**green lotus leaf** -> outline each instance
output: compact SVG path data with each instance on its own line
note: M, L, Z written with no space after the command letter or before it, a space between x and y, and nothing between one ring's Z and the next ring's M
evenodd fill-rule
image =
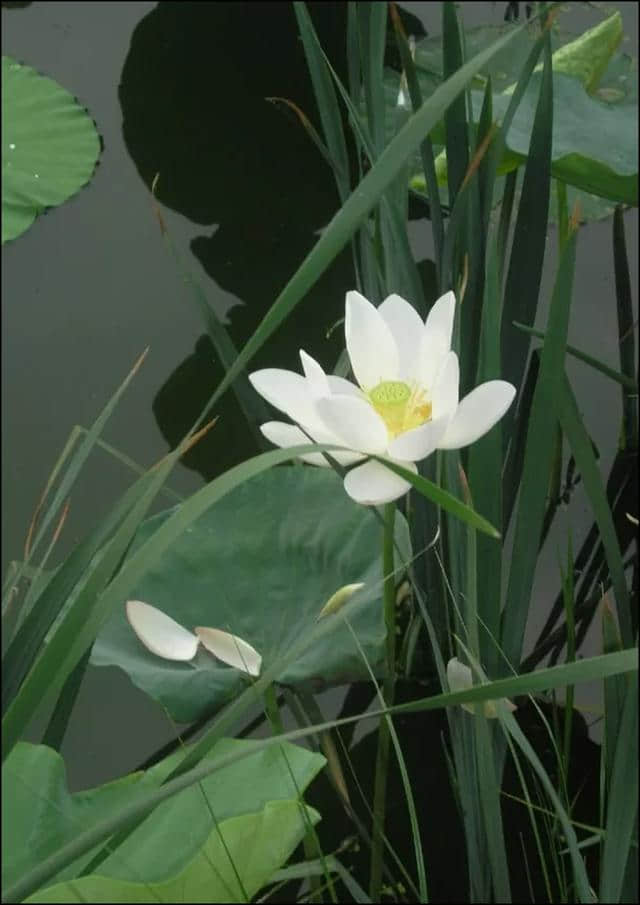
M138 895L155 895L154 901L244 901L229 857L230 853L246 892L252 896L287 859L304 834L304 823L298 797L324 765L324 757L287 742L281 746L258 750L233 762L160 804L100 866L100 875L75 879L97 854L95 848L58 875L50 886L34 894L28 901L148 901ZM3 766L3 890L8 888L25 874L94 823L114 816L125 805L158 786L186 752L181 750L144 773L136 773L98 787L73 794L68 791L63 759L47 746L18 743ZM257 746L255 741L225 739L216 744L206 759L245 754ZM205 885L213 898L200 898ZM308 812L312 823L319 819L315 811ZM229 853L225 853L221 835Z
M100 153L100 139L92 119L71 94L54 81L7 56L2 56L2 243L15 238L27 230L38 214L69 199L91 179Z
M27 898L26 903L71 903L80 902L103 903L155 903L162 902L185 903L246 903L264 886L302 840L309 824L319 821L319 813L308 807L304 818L298 801L269 802L259 813L220 821L197 856L177 875L161 883L139 883L98 875L90 875L51 886Z
M263 671L291 649L293 643L314 626L323 606L341 586L362 582L366 584L354 600L352 625L372 667L381 675L384 670L385 629L381 599L381 559L382 525L374 510L355 504L345 493L341 478L328 469L298 466L273 469L253 478L221 500L172 543L160 562L153 565L128 597L152 604L192 632L196 626L208 626L232 633L248 642L261 654ZM249 676L219 662L202 647L190 663L166 660L146 650L126 620L124 601L98 636L91 659L96 666L116 665L125 671L136 685L163 704L177 721L191 721L219 707L246 688ZM369 678L366 667L347 627L338 619L335 626L282 671L279 682L314 689ZM142 524L132 549L137 549L170 514L171 509ZM409 532L404 518L398 516L396 538L406 561L409 557Z
M569 204L579 199L582 221L600 219L610 215L616 203L637 204L637 64L630 56L615 51L622 38L621 16L617 12L579 37L556 31L552 32L554 112L552 155L552 175L569 186ZM514 84L538 33L534 28L524 31L481 72L472 83L471 95L474 120L479 119L487 77L492 79L494 116L499 122L507 107ZM494 198L496 203L501 199L504 174L522 164L528 152L541 74L537 66L514 118L507 140L507 151L499 169ZM424 98L428 97L442 81L442 59L441 36L434 36L418 42L415 53L416 70ZM388 139L392 137L410 112L396 107L401 75L388 69L385 74L385 92ZM474 27L465 33L466 52L469 59L514 25ZM444 150L444 127L441 123L430 133L436 155L436 169L442 202L448 205L446 156ZM419 154L411 162L409 185L414 192L427 195ZM554 221L556 212L552 204L549 220Z

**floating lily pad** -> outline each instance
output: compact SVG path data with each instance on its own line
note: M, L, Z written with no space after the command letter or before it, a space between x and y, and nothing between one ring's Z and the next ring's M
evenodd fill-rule
M330 470L296 466L273 469L247 482L219 502L173 543L160 562L152 568L129 596L157 607L191 632L196 626L208 626L230 632L247 641L261 654L263 671L291 649L302 634L313 627L323 606L340 587L358 582L366 583L357 596L367 602L357 607L351 621L372 668L383 674L385 631L381 599L381 555L382 525L373 510L355 504L344 492L342 480ZM91 655L94 666L116 665L126 671L134 683L163 704L177 721L191 721L231 699L246 687L249 678L238 670L219 663L202 648L190 664L164 660L150 653L139 641L125 618L125 600L99 635ZM335 628L282 670L280 682L317 689L369 677L351 634L338 619ZM174 509L146 521L140 529L133 549L145 542ZM409 559L408 525L400 515L397 520L397 542Z
M230 853L245 890L251 898L296 848L306 829L297 798L324 765L324 758L303 748L286 743L276 748L258 750L215 772L201 782L163 802L100 867L100 878L92 875L70 882L94 857L98 849L89 852L26 901L92 901L117 902L158 901L244 901L229 858ZM128 775L120 780L71 795L67 789L64 762L56 752L46 746L18 743L3 766L3 828L3 863L3 890L94 823L114 816L122 807L158 786L185 753L181 750L147 772ZM254 740L221 740L206 757L211 760L228 755L244 755L258 745ZM319 818L316 812L308 811L312 823ZM203 885L208 890L206 899L201 897ZM220 841L221 833L229 854Z
M100 153L100 139L92 119L71 94L54 81L9 57L2 56L2 242L15 238L27 230L38 214L69 199L91 179Z

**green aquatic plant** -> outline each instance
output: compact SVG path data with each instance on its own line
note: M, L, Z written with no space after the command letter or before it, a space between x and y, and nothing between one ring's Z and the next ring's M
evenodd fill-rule
M138 476L94 530L53 568L49 559L68 495L96 444L107 422L136 368L88 431L77 433L52 472L21 563L12 568L3 593L3 781L7 850L4 901L247 901L304 878L314 901L448 901L452 888L469 901L635 901L637 897L637 585L628 581L635 527L628 518L637 452L637 403L633 319L622 210L615 211L613 239L620 360L615 367L584 352L581 359L620 386L623 416L619 454L606 484L565 368L572 303L580 218L561 187L557 194L559 260L544 330L536 330L552 190L558 77L595 80L601 59L590 74L553 73L552 18L543 4L533 21L476 48L461 30L454 3L443 3L442 75L425 95L396 9L390 7L410 104L389 130L383 75L388 32L386 3L347 5L348 85L343 85L319 44L308 8L294 4L322 126L313 132L334 172L341 206L246 344L227 360L227 373L188 434L168 456L148 471L117 452ZM254 371L254 385L294 423L264 430L280 447L241 462L168 510L149 517L152 506L182 454L212 425L199 425L343 248L351 241L357 293L347 309L346 347L330 373L302 354L303 375ZM60 750L87 663L121 668L175 720L189 723L143 769L73 797L64 788ZM534 582L548 528L580 479L595 522L581 548L562 557L560 597L531 653L524 648L525 628L535 605ZM605 745L597 751L600 776L595 805L588 798L572 728L578 687L588 681L604 688ZM427 272L416 265L408 234L408 176L417 153L428 191L435 260ZM486 81L479 118L474 113L475 78L526 35L525 51L515 55L499 121L494 118L494 93ZM501 194L497 182L524 104L531 113L522 188L508 174ZM404 457L395 445L431 433L439 415L434 375L445 365L444 395L455 397L431 453ZM499 383L501 393L461 414L467 445L445 441L472 389ZM580 644L605 591L603 655L582 656ZM352 681L341 714L325 719L318 690ZM20 742L47 696L53 703L42 746ZM367 509L344 493L344 478L372 465L365 482ZM439 136L447 153L447 204L440 204L435 158ZM435 770L448 800L421 797L420 778ZM216 626L214 658L184 626ZM358 415L325 405L339 387L358 404ZM270 736L250 742L228 738L253 726L267 725ZM431 744L417 720L432 711L442 716ZM352 732L376 724L363 760ZM336 836L333 799L348 829ZM514 830L506 797L521 809ZM415 360L434 371L419 383ZM457 859L454 872L441 865L454 849ZM325 757L291 744L305 739ZM559 708L554 693L567 689L566 707ZM380 494L380 473L394 491Z
M71 94L51 79L40 74L34 69L7 56L2 56L2 242L16 238L28 229L39 214L68 200L91 180L100 154L100 138L90 115Z

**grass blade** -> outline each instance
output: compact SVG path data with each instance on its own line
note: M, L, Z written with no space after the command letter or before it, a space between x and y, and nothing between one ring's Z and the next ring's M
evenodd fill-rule
M604 548L615 596L623 646L629 646L634 643L630 609L630 603L622 559L614 524L600 473L588 435L581 420L577 403L566 377L559 386L556 396L557 412L564 432L570 445L592 506Z
M512 322L532 323L535 317L544 257L550 195L553 100L550 36L548 30L544 39L544 66L526 166L505 287L501 342L503 378L519 388L526 364L530 338L513 329ZM507 425L511 419L507 413Z
M157 560L175 537L220 498L248 479L273 466L293 459L302 452L320 448L313 444L302 447L273 450L253 458L231 469L190 497L126 563L105 589L128 546L139 523L144 516L160 484L182 451L180 447L139 488L132 507L125 515L100 560L75 598L57 629L25 678L19 692L7 708L2 725L3 759L7 755L32 717L44 695L59 691L69 675L94 640L101 626L118 602L122 601L151 564ZM57 577L47 586L49 592Z
M199 282L188 269L171 237L154 194L158 176L157 175L152 186L152 198L156 215L165 244L173 259L182 281L191 291L191 296L199 311L216 353L225 372L228 371L238 354L230 334L215 312ZM240 408L259 448L264 448L265 442L259 428L260 424L269 419L269 412L264 402L253 390L245 373L239 373L233 383L233 389Z
M469 166L469 147L466 114L466 100L464 94L460 94L447 108L445 112L446 150L447 158L449 201L452 208ZM460 31L455 4L450 0L446 0L442 5L442 28L443 74L445 80L452 76L462 68L464 64Z
M478 612L483 629L479 641L479 658L488 674L494 676L499 655L493 640L499 638L502 561L501 544L480 535L477 539L477 588ZM500 421L490 432L473 444L469 452L469 480L475 509L502 533L502 434ZM477 376L477 384L500 377L500 289L498 279L497 242L490 239L487 256L482 329L480 339L480 358Z
M350 193L349 164L347 150L342 120L334 87L322 56L318 51L317 37L308 10L303 2L294 2L294 9L321 120L324 136L333 166L336 183L342 204Z
M536 385L528 427L522 479L502 628L502 646L507 663L519 663L535 569L538 557L538 546L544 521L545 501L551 469L556 418L555 401L561 390L564 377L564 358L573 285L577 235L575 230L567 243L560 261L550 309L546 342L542 352L539 378Z
M620 364L622 373L632 383L623 387L622 399L623 405L623 432L621 445L623 449L638 449L637 386L635 363L634 321L632 302L630 277L626 249L623 212L621 207L617 207L614 213L613 228L613 243L618 323Z
M29 565L31 559L56 513L69 496L72 487L78 475L116 406L146 357L148 348L139 358L121 385L110 399L76 451L49 505L34 539L29 536L24 560L15 579L15 584L19 583L25 568ZM45 495L38 506L36 517L39 512L47 492L55 479L56 474L75 440L73 431L57 464L45 490Z
M500 538L499 532L481 516L454 496L426 478L412 472L394 462L374 456L372 457L407 481L424 496L455 517L490 536L494 538Z
M254 355L297 305L362 223L414 151L438 122L451 102L455 100L475 74L497 53L506 47L525 25L515 29L478 54L442 84L407 122L385 149L344 205L333 218L314 247L275 301L212 396L209 405L214 404L246 366Z
M429 198L430 215L432 227L435 255L436 279L438 293L441 293L441 279L442 251L444 238L442 212L435 168L434 156L431 138L427 135L420 148L426 187ZM396 5L392 2L389 7L403 69L405 74L413 111L417 112L422 105L422 96L414 62Z
M626 389L637 394L638 385L634 375L629 376L628 374L616 371L594 357L582 351L571 345L567 345L566 352L576 358L591 366L619 384ZM532 336L543 339L545 338L545 332L514 321L513 326Z
M256 742L256 750L306 737L331 728L356 722L362 719L377 719L386 712L395 713L435 709L466 703L474 703L554 688L638 670L638 652L635 648L542 670L526 675L475 686L469 690L439 695L408 704L397 705L387 711L373 711L293 731ZM4 891L4 902L20 902L80 856L112 836L123 826L146 817L158 804L230 763L240 759L236 753L218 758L198 767L190 766L189 771L175 775L164 785L133 802L116 815L91 827L43 861L12 887ZM282 664L278 664L257 682L256 686L263 683L260 689L255 688L256 693L265 688ZM350 607L349 601L342 612L344 614ZM187 755L185 762L191 761L193 756ZM252 703L257 699L252 695Z
M627 687L612 771L607 814L606 831L601 871L600 902L622 902L621 895L627 862L632 853L631 846L638 805L638 683L627 683Z

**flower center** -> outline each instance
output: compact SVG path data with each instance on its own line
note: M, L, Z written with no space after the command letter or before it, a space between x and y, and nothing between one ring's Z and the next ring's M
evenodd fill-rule
M368 393L369 400L374 408L383 419L392 438L421 425L431 418L432 406L425 391L415 385L411 386L401 381L383 381Z

